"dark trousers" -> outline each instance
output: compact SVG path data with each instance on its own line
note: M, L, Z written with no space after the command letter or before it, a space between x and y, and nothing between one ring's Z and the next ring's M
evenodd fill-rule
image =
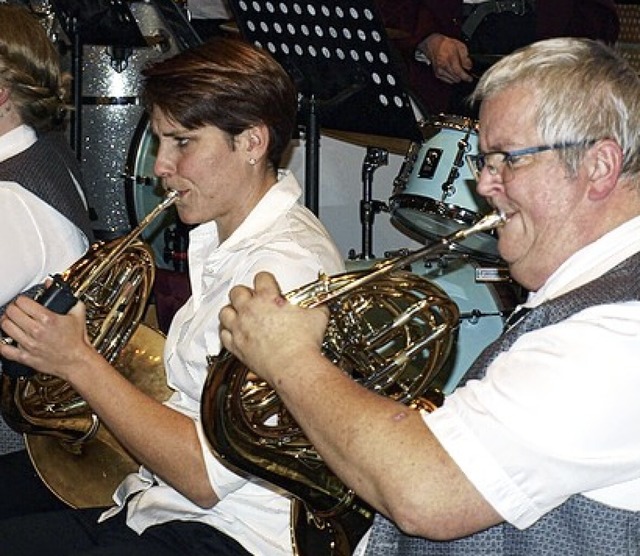
M139 535L125 524L126 510L114 517L100 524L96 520L105 508L71 509L57 499L43 484L35 472L25 451L0 456L0 555L5 556L42 556L46 554L59 556L251 556L237 542L208 525L186 521L174 521L151 527Z

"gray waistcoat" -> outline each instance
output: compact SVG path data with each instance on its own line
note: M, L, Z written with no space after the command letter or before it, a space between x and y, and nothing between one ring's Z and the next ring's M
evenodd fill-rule
M436 542L404 535L392 523L380 516L376 516L366 554L370 556L424 556L428 555L509 556L567 556L636 555L640 553L640 513L612 508L575 494L563 504L547 514L526 530L519 530L506 522L465 538L447 542ZM507 350L522 334L560 321L581 310L592 306L640 299L640 254L636 254L599 278L581 287L531 310L518 322L484 350L470 369L466 379L481 378L491 362L501 352Z
M0 163L0 181L15 181L58 211L84 232L90 242L94 240L88 213L69 174L70 170L81 184L80 168L63 136L54 132L43 135L28 149ZM9 428L4 421L0 419L0 455L24 448L22 436ZM33 298L43 285L37 285L22 293ZM0 306L0 316L5 312L6 306Z
M93 234L88 213L69 174L70 170L81 184L80 168L63 136L55 132L51 132L41 135L33 145L24 151L6 160L0 162L0 181L15 181L58 211L85 233L89 240L93 242Z
M51 206L73 223L85 234L91 243L94 239L88 212L69 173L73 174L81 185L80 167L65 139L60 133L50 132L40 136L34 144L24 151L6 160L0 162L0 181L11 181L16 182ZM43 285L37 285L22 293L33 298ZM0 316L4 313L6 306L0 306Z

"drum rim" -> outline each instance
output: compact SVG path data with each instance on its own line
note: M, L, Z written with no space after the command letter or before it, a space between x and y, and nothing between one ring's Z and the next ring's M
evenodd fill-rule
M479 131L479 120L466 116L444 113L439 113L441 114L427 116L421 119L418 123L420 130L430 125L442 128L451 129L458 131L467 131L469 130L477 134Z
M471 226L477 223L483 217L478 212L473 211L452 203L446 203L429 197L425 197L412 194L402 193L394 195L390 198L390 206L392 214L396 209L414 209L422 213L432 214L440 217L449 219L463 226ZM491 236L493 238L497 238L496 230L488 230L479 234Z
M412 233L416 238L437 241L445 237L420 227L405 215L399 213L397 209L409 209L425 215L429 215L458 224L461 228L470 227L480 220L481 216L474 212L454 204L448 204L432 199L409 194L394 195L390 200L391 223L404 228ZM495 246L494 252L489 252L457 243L452 246L454 250L491 262L498 262L502 260L497 250L497 230L489 230L476 234L486 240L492 241Z

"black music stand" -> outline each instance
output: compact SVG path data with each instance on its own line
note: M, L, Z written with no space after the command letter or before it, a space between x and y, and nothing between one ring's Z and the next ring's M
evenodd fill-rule
M307 206L317 214L318 210L319 127L356 133L421 141L421 134L409 98L393 63L383 24L373 5L372 0L343 0L339 3L320 0L229 0L240 32L244 39L266 50L282 65L296 84L301 98L301 110L306 129L305 174L305 198Z
M180 7L179 3L174 0L152 0L159 11L160 15L168 29L172 31L173 36L178 43L181 51L200 45L202 41L198 34L189 22L186 15L184 8Z
M122 0L51 0L51 4L64 30L69 36L76 35L82 44L113 46L127 48L147 46L146 42L127 3Z

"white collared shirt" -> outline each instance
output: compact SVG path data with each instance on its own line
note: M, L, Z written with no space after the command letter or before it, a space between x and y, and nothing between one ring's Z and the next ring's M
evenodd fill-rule
M20 293L44 281L48 276L64 271L85 253L89 245L88 240L82 231L55 209L17 183L10 181L0 181L0 275L2 279L0 290L0 306L4 305ZM0 137L0 161L7 160L32 146L37 140L35 132L30 126L21 125Z
M255 274L260 271L269 271L275 275L283 291L316 280L320 271L332 274L344 271L343 260L326 231L312 213L298 203L302 191L292 173L285 172L236 231L220 245L215 222L204 223L191 231L189 246L189 268L192 296L174 317L165 346L165 364L169 385L178 391L167 404L194 419L200 439L211 485L220 500L216 506L208 510L198 507L144 468L137 474L130 475L115 493L115 499L120 505L129 497L127 524L139 533L149 526L175 519L187 519L208 524L237 540L252 554L268 556L291 555L289 499L269 489L247 480L230 471L214 457L205 438L200 421L200 397L207 373L207 356L219 353L218 313L228 302L228 293L232 286L239 284L252 285ZM116 507L104 517L115 513Z
M491 363L484 379L471 381L448 396L442 408L424 416L425 422L474 485L505 520L519 528L526 528L575 493L617 508L640 512L640 405L637 398L640 387L640 300L587 308L558 323L525 334ZM577 252L554 273L540 290L530 295L525 306L533 307L593 280L640 250L640 217L636 217Z

